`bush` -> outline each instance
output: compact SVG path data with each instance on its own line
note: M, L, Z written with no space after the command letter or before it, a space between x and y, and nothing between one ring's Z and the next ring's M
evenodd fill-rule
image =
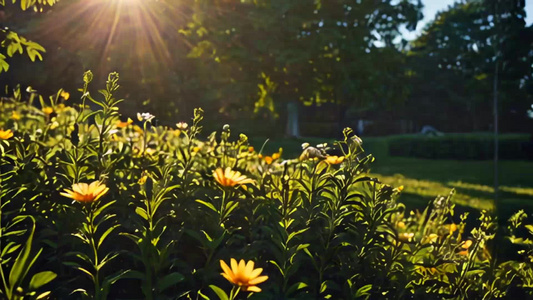
M388 137L389 155L394 156L412 157L434 159L480 160L484 160L493 159L494 153L494 145L493 134L478 133L474 134L448 134L441 136L407 135ZM526 159L526 153L523 151L522 144L528 140L528 136L524 134L504 134L499 136L499 158L504 159L519 160Z
M343 140L337 142L346 152L342 157L326 157L316 148L306 148L305 160L280 158L280 152L261 156L249 146L247 137L241 134L234 140L228 125L200 140L202 109L196 109L191 124L180 122L173 128L152 125L152 115L145 113L138 116L141 127L120 118L113 93L118 89L118 74L111 74L98 99L87 92L92 73L85 73L81 106L70 107L65 104L65 94L60 92L47 102L41 96L42 110L18 99L2 99L0 115L0 192L2 220L1 289L3 298L158 299L233 299L250 295L255 299L336 299L373 298L421 299L436 298L474 299L503 297L511 293L524 297L532 289L533 251L531 243L532 226L525 224L527 216L523 211L514 215L510 224L510 240L517 248L516 260L500 260L490 250L495 234L495 224L489 214L483 212L477 226L467 232L467 214L462 215L459 222L453 223L452 194L434 199L423 212L409 211L398 201L402 188L389 186L366 174L373 156L365 156L358 139L346 128ZM93 111L85 105L89 100L100 108Z

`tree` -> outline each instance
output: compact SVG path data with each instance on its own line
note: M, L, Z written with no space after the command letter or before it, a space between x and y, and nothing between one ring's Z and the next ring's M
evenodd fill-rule
M199 1L195 7L193 21L184 33L196 46L190 53L195 58L211 59L217 61L224 76L220 77L222 85L229 85L242 92L237 97L256 100L256 112L265 106L275 115L277 103L294 103L298 101L310 104L330 102L345 106L375 101L377 94L388 99L401 97L403 93L388 87L397 81L395 76L387 76L396 63L395 59L383 60L392 54L400 56L400 52L393 49L393 38L399 35L399 26L406 23L412 28L421 17L417 10L422 6L405 0L393 6L392 1L361 1L357 3L350 1L324 1L281 0L271 1ZM373 44L378 40L384 42L384 47L377 47ZM401 91L403 86L397 84ZM258 88L260 92L256 98Z
M21 54L26 53L32 62L37 59L42 60L42 53L46 51L42 46L37 43L20 36L15 30L10 29L9 24L4 22L11 17L10 16L5 9L0 10L0 22L2 25L0 31L0 39L2 40L0 44L0 73L9 71L9 66L8 57L13 57L16 53ZM42 12L48 6L54 5L59 0L19 0L18 3L21 10L25 12L32 9L35 12ZM18 1L14 0L6 5L5 1L1 1L0 4L1 8L16 6ZM26 19L28 15L26 12Z
M492 90L497 59L500 64L499 78L501 99L507 115L521 107L531 96L524 88L524 83L531 78L531 54L527 45L531 45L531 28L525 27L523 6L517 1L506 9L501 6L498 15L491 12L490 1L466 1L457 3L437 15L435 20L429 24L422 35L413 42L409 57L409 64L412 68L411 85L414 91L408 103L412 113L417 106L426 112L426 116L418 117L412 114L411 118L417 118L423 124L437 124L442 129L451 131L488 130L492 123ZM516 129L516 124L506 123L507 130ZM495 25L496 19L503 20L509 25ZM451 114L456 117L453 123L448 122ZM502 1L509 4L514 1ZM514 116L515 120L521 119Z

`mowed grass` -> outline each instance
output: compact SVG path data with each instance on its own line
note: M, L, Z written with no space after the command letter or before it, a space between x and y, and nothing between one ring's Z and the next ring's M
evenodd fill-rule
M383 182L395 186L403 185L404 189L400 199L411 209L423 209L430 200L438 196L446 196L454 189L453 201L459 206L461 211L473 211L483 209L494 211L494 163L490 160L481 161L451 160L438 160L396 157L389 156L386 137L363 139L365 151L374 155L376 159L371 166L371 175L377 177ZM506 221L511 214L518 210L523 209L529 214L533 213L533 161L499 161L498 170L499 177L498 206L500 221ZM309 139L272 139L266 143L263 153L268 154L277 151L279 147L283 148L283 158L287 159L297 157L301 151L301 143L308 142L312 145L329 141L330 145L333 140L315 138ZM251 141L258 151L263 144L266 139L255 139Z

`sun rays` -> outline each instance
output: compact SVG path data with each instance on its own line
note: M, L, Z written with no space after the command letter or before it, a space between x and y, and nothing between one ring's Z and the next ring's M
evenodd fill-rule
M186 20L178 5L174 3L171 5L163 1L151 0L94 0L90 1L73 1L60 6L48 16L43 19L42 35L63 45L91 63L88 67L96 69L103 73L122 68L132 69L144 76L149 76L165 68L170 68L174 62L168 47L168 43L176 40L178 30ZM162 36L171 31L176 32L176 36L170 37Z

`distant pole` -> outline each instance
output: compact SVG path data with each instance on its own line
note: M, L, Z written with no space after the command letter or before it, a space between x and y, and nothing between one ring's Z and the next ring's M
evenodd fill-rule
M499 32L500 28L499 15L499 4L498 6L500 0L496 0L494 3L494 24L495 28L494 33L495 37L494 40L495 69L494 70L493 93L493 100L494 132L494 205L498 215L499 203L498 199L499 183L498 161L499 157L499 141L498 134L499 130L498 105L498 88L499 66L499 54L500 47Z
M499 187L498 172L499 144L498 133L499 129L498 118L498 77L499 67L498 60L496 57L495 66L493 88L493 104L494 126L494 204L497 209L498 207L498 191Z

